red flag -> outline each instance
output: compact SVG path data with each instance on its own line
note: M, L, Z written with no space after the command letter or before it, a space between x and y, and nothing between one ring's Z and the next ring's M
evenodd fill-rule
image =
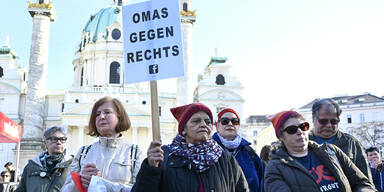
M82 185L81 179L79 173L78 173L74 171L70 171L71 175L75 185L79 192L87 192L87 189L84 189Z

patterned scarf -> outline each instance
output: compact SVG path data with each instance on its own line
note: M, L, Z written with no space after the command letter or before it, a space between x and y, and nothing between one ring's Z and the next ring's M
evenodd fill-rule
M200 172L207 170L211 166L216 163L217 163L222 154L222 151L217 142L211 139L206 142L202 142L197 144L193 144L187 143L183 136L177 135L173 140L173 142L169 145L170 149L170 154L174 154L178 156L184 157L190 160L196 169Z
M228 149L234 149L238 148L242 140L242 138L238 135L237 134L236 138L232 141L227 140L224 138L219 134L217 134L222 144Z
M46 152L42 153L44 154L40 157L40 160L44 168L45 167L47 170L47 172L51 172L56 166L59 163L63 160L66 152L64 150L64 152L60 154L50 155L47 150Z

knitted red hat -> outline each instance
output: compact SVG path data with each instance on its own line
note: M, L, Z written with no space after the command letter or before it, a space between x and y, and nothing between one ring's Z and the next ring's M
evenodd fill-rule
M237 118L239 118L238 114L235 112L236 111L230 108L226 108L222 110L218 115L218 119L220 119L223 114L229 112L234 113L235 114Z
M211 120L211 123L213 123L213 117L211 111L208 107L201 103L192 103L190 104L173 108L170 109L171 112L178 122L178 132L181 136L185 125L192 115L200 111L203 111L207 113Z
M272 123L274 127L276 136L278 139L278 132L282 125L288 119L293 116L298 115L300 115L295 111L282 111L268 118Z

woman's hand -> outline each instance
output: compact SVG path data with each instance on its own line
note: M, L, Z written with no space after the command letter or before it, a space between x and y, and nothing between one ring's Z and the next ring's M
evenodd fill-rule
M92 177L93 175L98 176L100 176L100 172L97 168L95 164L91 163L87 163L84 167L80 175L81 176L81 180L83 188L88 188L89 185Z
M162 162L164 158L163 153L164 153L162 149L161 148L161 142L159 141L152 141L149 147L147 152L147 156L148 164L153 167L158 167L160 162Z

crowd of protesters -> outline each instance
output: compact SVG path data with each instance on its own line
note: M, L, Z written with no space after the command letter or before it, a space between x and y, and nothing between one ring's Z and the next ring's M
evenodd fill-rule
M189 191L194 192L223 191L278 192L282 191L303 192L311 191L328 192L347 192L384 191L384 169L379 148L374 146L366 149L352 136L339 130L340 115L342 111L337 103L331 99L322 99L315 102L312 107L312 128L307 120L297 111L283 111L269 117L278 141L263 147L259 156L253 149L250 143L239 134L241 120L234 108L225 108L214 117L209 108L201 103L193 103L173 108L170 111L178 123L178 133L170 144L164 144L160 141L151 141L145 157L140 148L123 137L123 133L131 128L131 122L121 102L117 98L103 97L94 104L89 118L88 135L96 137L97 141L90 145L81 146L75 155L66 155L66 130L59 126L49 127L44 133L43 140L46 150L30 160L22 172L18 187L8 185L16 177L12 162L8 162L5 166L7 170L1 173L0 191L65 191L118 191L122 192L171 191Z

